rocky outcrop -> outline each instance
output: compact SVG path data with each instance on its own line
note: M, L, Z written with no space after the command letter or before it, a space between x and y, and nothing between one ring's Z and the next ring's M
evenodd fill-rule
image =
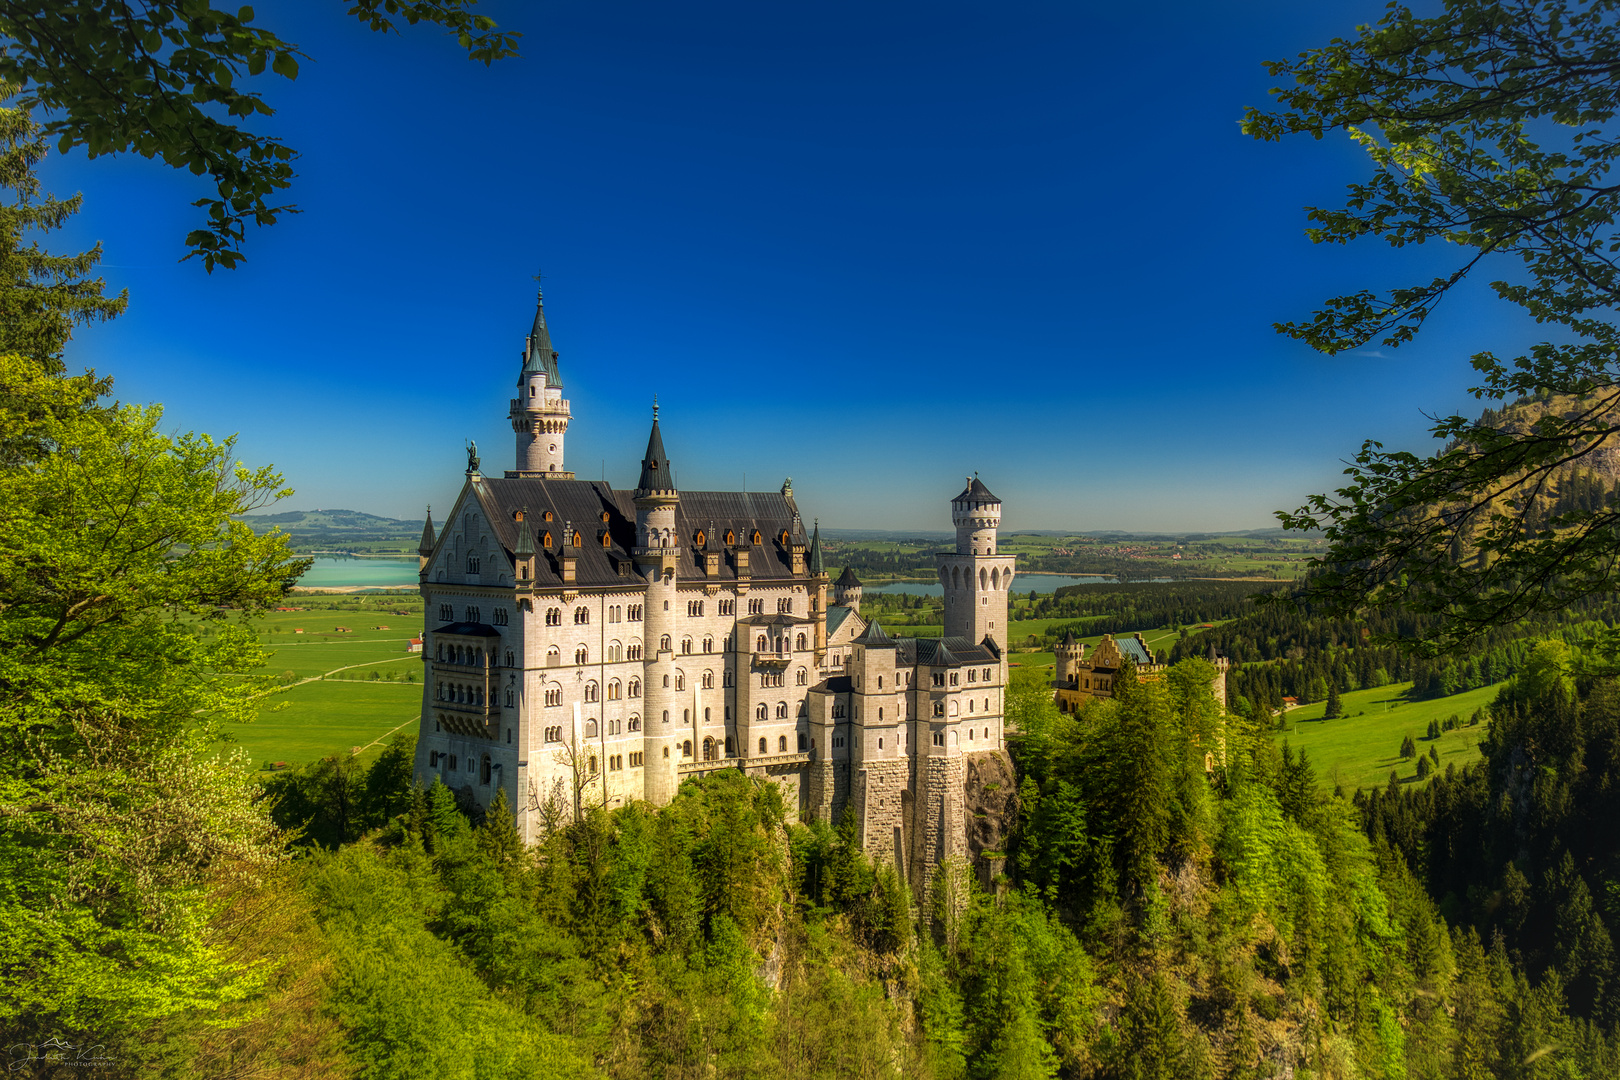
M965 755L964 801L969 858L981 882L987 886L1002 869L1008 839L1017 821L1017 779L1011 760L1005 751L991 751Z

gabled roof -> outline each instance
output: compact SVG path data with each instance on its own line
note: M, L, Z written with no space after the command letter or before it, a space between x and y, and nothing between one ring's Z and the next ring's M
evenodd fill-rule
M1000 503L1000 500L975 476L967 478L967 485L963 492L953 499L953 503L958 502L965 502Z
M1115 643L1123 657L1129 659L1134 663L1140 665L1151 665L1156 662L1139 639L1133 636L1115 639Z
M536 310L533 326L526 341L525 362L520 375L520 381L536 373L545 373L547 386L560 389L562 385L557 361L558 353L553 349L544 315L542 296L537 295Z
M637 491L666 491L673 490L675 486L667 457L665 453L658 421L655 415L650 434L647 449L642 460L641 474L637 486Z
M833 637L846 619L854 613L854 608L838 605L829 605L826 614L826 630L829 640Z

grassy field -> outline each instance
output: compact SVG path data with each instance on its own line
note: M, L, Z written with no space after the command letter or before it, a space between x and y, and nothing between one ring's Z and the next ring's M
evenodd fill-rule
M1416 759L1402 760L1398 753L1402 738L1411 734L1421 755L1434 745L1438 748L1441 769L1452 762L1460 767L1479 759L1477 745L1487 730L1484 722L1443 733L1433 745L1424 736L1430 720L1443 721L1456 714L1466 725L1472 713L1490 703L1497 696L1497 685L1442 698L1409 703L1401 696L1412 684L1401 683L1343 694L1344 717L1323 721L1324 702L1300 707L1286 713L1287 725L1274 736L1280 745L1285 738L1293 748L1307 750L1319 781L1328 788L1341 784L1345 790L1386 785L1392 768L1404 783L1415 783Z
M278 760L297 764L360 747L363 760L375 756L395 730L413 730L420 712L422 667L420 654L407 651L408 641L422 632L421 600L414 597L363 595L299 595L288 603L303 610L269 612L253 623L270 656L261 672L286 684L266 698L257 721L228 729L229 743L245 750L256 768Z

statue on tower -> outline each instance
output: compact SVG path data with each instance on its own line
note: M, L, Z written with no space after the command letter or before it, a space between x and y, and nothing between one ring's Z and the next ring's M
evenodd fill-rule
M466 448L468 456L467 471L470 474L479 472L480 468L480 460L475 441L469 441Z

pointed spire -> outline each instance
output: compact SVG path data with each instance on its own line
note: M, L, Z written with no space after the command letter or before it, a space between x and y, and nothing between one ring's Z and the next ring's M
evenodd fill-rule
M664 449L657 414L657 406L655 398L653 422L637 488L637 492L664 491L674 490L675 486Z
M419 548L419 555L426 557L431 555L435 545L435 535L431 515L431 506L428 504L425 523Z
M543 307L543 294L537 293L536 310L533 324L526 342L524 365L520 374L520 380L536 373L545 373L547 386L560 389L562 385L558 363L558 354L553 348L546 324Z
M825 576L825 570L819 535L819 519L815 519L808 560L810 573L814 576Z
M852 643L872 647L895 647L895 642L883 629L877 620L873 620L859 637L855 638Z

